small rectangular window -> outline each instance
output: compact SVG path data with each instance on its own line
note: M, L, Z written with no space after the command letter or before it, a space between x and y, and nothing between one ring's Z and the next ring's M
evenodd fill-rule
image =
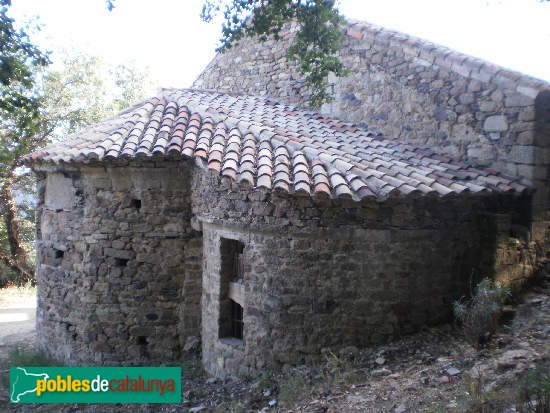
M141 209L142 205L142 201L139 199L132 199L130 203L130 206L135 209L139 211Z
M244 244L237 240L221 238L220 253L221 257L220 270L220 301L219 334L219 338L233 338L239 340L243 340L244 334L244 285L243 281L244 271L243 258Z

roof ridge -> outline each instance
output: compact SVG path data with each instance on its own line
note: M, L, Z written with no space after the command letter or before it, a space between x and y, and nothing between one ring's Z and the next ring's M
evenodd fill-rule
M505 84L510 80L518 80L522 83L515 90L520 93L530 97L536 91L547 89L550 85L549 81L509 68L486 59L473 56L450 47L418 36L408 34L399 30L387 28L367 21L347 18L347 24L342 28L345 34L356 41L363 41L366 35L392 47L396 45L402 50L410 50L415 49L433 51L444 58L447 62L448 69L464 77L483 78L485 74L490 74L494 82Z

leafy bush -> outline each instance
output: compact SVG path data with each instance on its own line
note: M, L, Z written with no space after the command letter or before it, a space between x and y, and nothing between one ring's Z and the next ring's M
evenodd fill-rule
M470 299L466 300L463 299L454 303L454 314L461 324L466 339L474 348L479 348L489 341L498 326L502 310L502 305L505 299L511 294L507 287L497 284L488 279L483 279L477 286L474 293Z

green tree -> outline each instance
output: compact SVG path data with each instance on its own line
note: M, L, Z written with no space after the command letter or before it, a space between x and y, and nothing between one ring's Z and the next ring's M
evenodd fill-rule
M33 101L33 112L29 112L26 107L7 110L0 107L0 155L2 159L0 166L0 182L3 196L0 200L0 262L4 265L0 270L0 284L10 280L21 284L33 278L34 214L33 186L35 182L29 169L18 167L23 156L49 143L109 116L146 97L152 88L148 72L129 65L111 67L95 57L73 51L60 51L64 59L57 69L34 66L30 68L29 86L24 93ZM21 127L25 121L33 127Z
M337 55L343 35L341 29L344 19L339 13L334 0L204 0L201 16L204 21L211 21L214 16L223 10L223 23L219 51L223 51L237 44L244 37L257 36L262 42L271 37L277 40L284 25L294 20L299 26L294 42L288 51L288 57L298 62L300 72L312 91L309 101L311 105L316 106L332 101L333 97L327 91L327 75L332 72L339 77L344 76L349 72Z
M288 50L288 58L298 62L299 70L312 92L308 102L314 107L332 101L333 97L327 91L327 77L332 71L338 78L347 75L349 71L337 56L343 36L341 27L345 20L336 7L336 0L204 0L201 15L203 21L210 22L218 13L223 13L222 35L218 51L224 51L236 45L244 37L258 36L261 42L271 37L277 40L284 25L294 21L299 25L294 42ZM115 6L115 0L106 0L106 7L111 12Z
M99 58L74 50L61 50L55 54L63 56L60 69L47 71L38 75L38 93L42 98L40 113L46 140L55 140L75 132L82 127L95 123L124 109L133 104L143 100L153 93L154 86L149 71L145 69L139 69L132 63L125 65L110 66Z
M16 29L14 22L8 15L11 0L0 0L0 164L0 210L6 246L0 250L0 262L16 273L21 280L30 278L32 273L27 264L26 253L20 235L20 226L14 194L14 186L17 179L16 169L17 163L33 144L33 138L39 130L40 116L39 112L40 100L33 92L35 84L34 73L49 63L48 56L30 42L29 37L23 29Z

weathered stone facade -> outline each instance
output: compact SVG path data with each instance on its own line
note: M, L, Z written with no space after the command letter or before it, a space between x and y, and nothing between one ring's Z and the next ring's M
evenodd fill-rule
M366 23L352 23L345 30L345 39L340 51L341 59L351 72L346 78L329 77L330 88L335 98L334 102L322 108L321 113L356 123L366 122L373 129L384 133L388 138L432 148L469 162L493 167L512 175L521 175L531 179L543 179L542 172L528 171L529 166L547 164L550 160L550 137L548 131L537 128L536 121L545 118L548 123L548 114L536 113L535 100L548 111L549 84L423 40ZM263 43L245 39L236 47L216 56L194 83L194 87L236 93L276 97L293 104L307 105L308 89L297 71L296 63L286 59L286 44L292 40L292 28L281 34L284 40L280 43L270 40Z
M549 219L550 177L547 166L550 162L550 84L414 37L365 23L352 23L345 30L345 39L340 52L341 59L350 70L350 75L344 78L329 77L329 84L335 100L322 108L321 113L360 124L366 124L373 129L384 133L387 138L407 142L422 147L428 147L450 155L456 159L477 165L489 166L512 176L522 176L532 181L537 189L533 204L534 223L533 238L539 242L545 242ZM194 83L194 87L222 91L276 97L293 104L307 105L308 89L297 71L296 64L286 58L286 44L292 40L293 27L281 34L284 40L280 43L270 40L263 44L250 40L244 40L237 46L222 54L218 54Z
M308 197L291 197L257 191L219 182L217 177L198 172L194 177L193 208L203 225L205 271L203 281L203 359L205 367L211 374L248 373L286 363L309 362L318 358L321 349L381 342L418 329L422 325L439 323L449 318L453 300L469 291L472 280L493 273L496 265L495 255L501 234L507 232L502 223L514 222L521 226L521 217L499 212L508 211L524 201L513 197L476 197L439 201L433 199L395 200L384 202L365 202L318 200ZM244 317L245 333L243 346L229 345L218 338L220 275L220 237L238 239L244 243L246 304ZM511 264L504 260L498 265Z
M316 359L322 349L379 342L449 318L452 301L468 291L471 281L494 271L500 265L510 265L510 249L496 257L500 233L508 234L510 225L523 226L521 214L513 214L526 200L516 196L467 196L442 200L433 197L362 201L321 199L255 190L230 182L187 161L156 161L48 168L43 173L39 219L39 294L38 331L41 345L53 355L73 364L174 364L184 357L183 348L187 338L201 336L204 366L211 375L252 374L261 369ZM220 238L240 240L244 246L244 340L236 343L220 338Z
M173 91L137 106L79 137L31 156L31 164L39 176L38 231L38 338L44 350L70 364L174 364L183 359L185 345L201 337L204 368L213 375L248 374L267 368L317 359L322 349L381 342L449 318L453 301L470 290L473 281L491 275L512 284L526 279L547 257L548 166L550 153L550 95L544 84L439 47L364 24L348 26L342 57L353 73L346 79L330 79L337 100L322 111L358 123L364 122L414 147L401 146L359 128L267 100L236 98L218 94ZM239 47L217 57L196 82L196 87L280 97L304 105L307 89L284 56L284 44L260 46L245 41ZM475 169L417 147L432 147L457 158L533 180L537 193L527 183L490 169ZM236 321L237 330L229 335L227 323Z
M189 190L190 170L164 161L160 166L154 163L89 167L67 167L43 173L40 182L40 201L37 208L38 230L38 315L37 319L39 342L50 353L68 363L86 363L112 365L124 363L139 364L150 363L163 364L178 360L187 337L200 335L200 306L202 267L202 244L199 234L190 227L191 209Z

